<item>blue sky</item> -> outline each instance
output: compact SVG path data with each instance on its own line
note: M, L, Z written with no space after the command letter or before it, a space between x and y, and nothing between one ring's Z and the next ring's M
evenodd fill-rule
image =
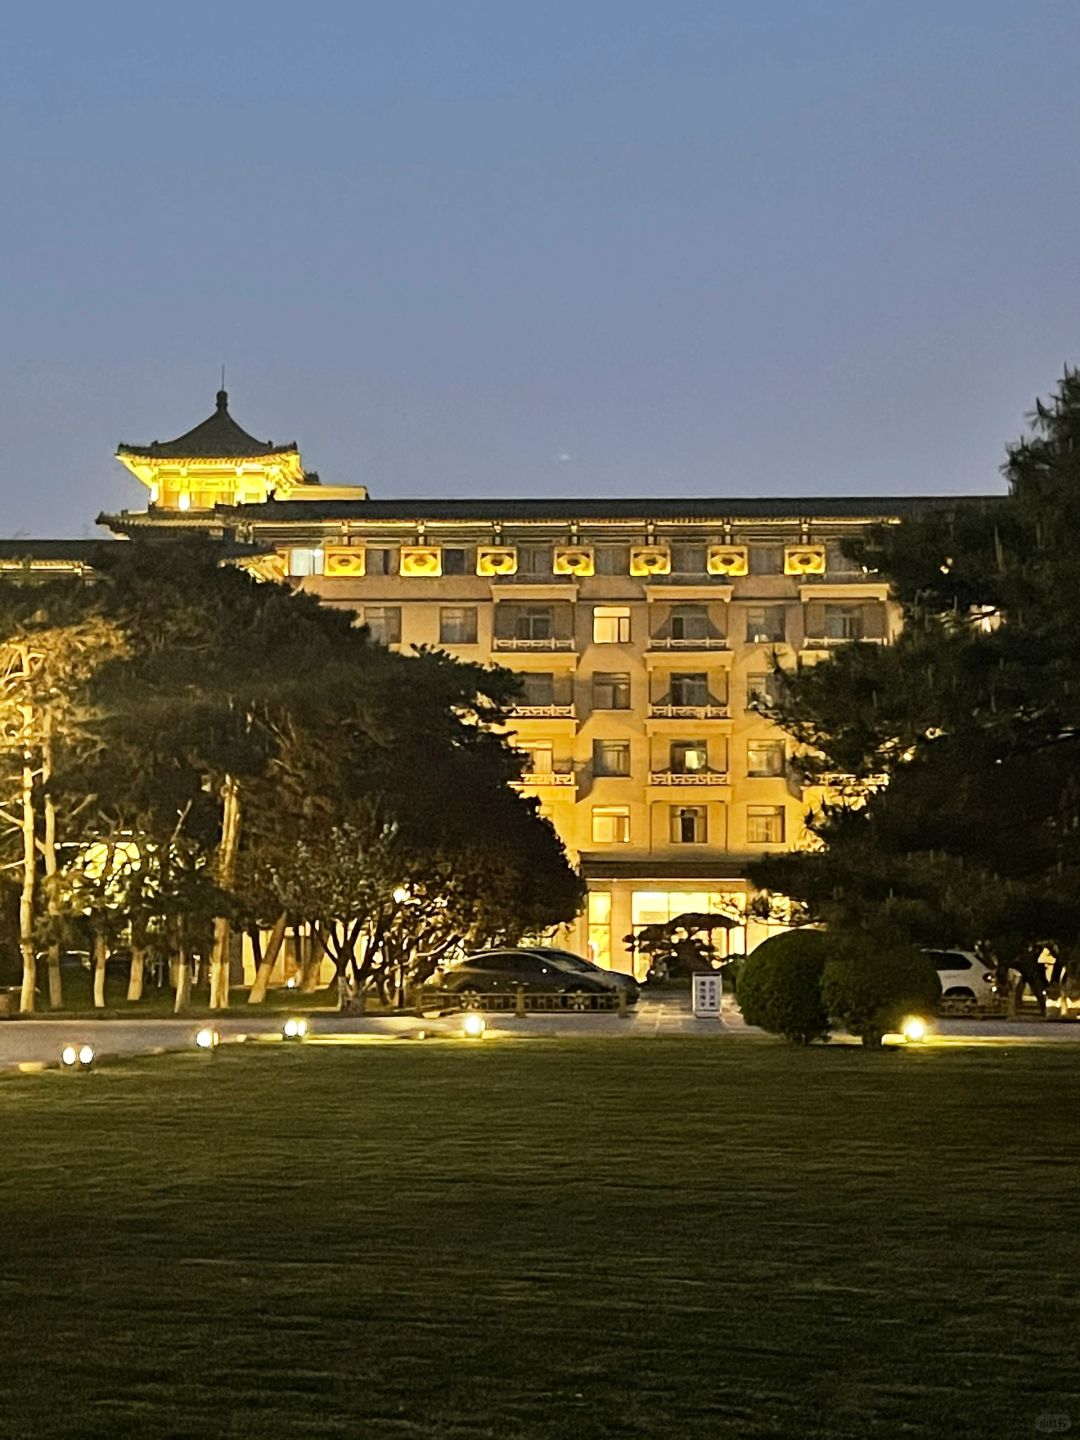
M1070 1L759 0L752 6L719 0L395 0L391 3L39 3L6 12L0 139L2 177L0 387L5 462L3 534L89 534L97 510L141 505L143 496L111 457L117 442L173 437L209 413L224 360L234 415L260 438L297 441L326 481L367 483L375 495L873 494L996 490L1004 442L1020 432L1026 409L1080 353L1080 8Z

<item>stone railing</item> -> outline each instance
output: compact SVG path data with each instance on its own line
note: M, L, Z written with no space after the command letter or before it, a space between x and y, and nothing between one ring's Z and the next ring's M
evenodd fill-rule
M648 713L650 719L701 720L729 719L730 711L729 705L710 702L702 705L676 705L668 703L650 703Z
M570 652L575 649L573 638L540 638L496 637L493 642L493 649L497 651Z
M575 707L573 703L543 705L517 704L512 707L511 713L512 717L522 719L575 719Z
M683 651L702 650L706 651L725 650L729 648L727 637L721 636L709 636L689 639L660 636L651 636L648 645L649 650L668 650Z
M653 786L698 787L716 785L727 785L729 776L726 771L707 771L678 772L672 771L650 771L649 782Z

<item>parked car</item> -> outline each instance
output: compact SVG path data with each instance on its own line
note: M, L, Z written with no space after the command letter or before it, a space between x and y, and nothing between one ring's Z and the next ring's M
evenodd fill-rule
M610 970L583 956L555 947L517 947L529 950L534 954L544 957L548 956L574 971L600 977L616 988L625 991L628 1005L636 1003L640 995L640 984L632 974Z
M440 979L441 988L456 996L462 1008L479 1008L484 995L515 995L520 986L527 994L564 995L568 1007L582 1010L590 1007L594 995L611 995L614 988L603 976L568 967L552 956L526 949L507 949L482 952L469 956L444 971Z
M971 951L950 948L925 950L938 972L943 999L968 1000L978 1004L986 1004L993 1000L997 994L994 972L987 969L984 961Z

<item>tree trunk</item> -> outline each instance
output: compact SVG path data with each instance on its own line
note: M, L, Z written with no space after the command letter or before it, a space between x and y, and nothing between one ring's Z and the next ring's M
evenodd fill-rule
M145 947L133 943L131 950L131 964L127 994L127 1001L133 1003L140 1001L143 994L145 970Z
M222 787L223 804L221 837L218 861L218 883L226 892L232 884L239 839L240 819L239 786L235 778L227 774ZM229 957L231 926L227 917L219 916L215 918L210 970L210 1009L227 1008L229 1001Z
M19 906L20 946L23 967L20 1006L21 1013L33 1013L35 1008L36 962L33 929L36 870L36 829L33 798L33 771L31 754L28 749L24 754L21 784L21 825L23 845L22 881ZM30 707L20 707L24 725L30 727Z
M260 959L255 978L248 997L248 1004L262 1003L265 999L271 973L276 962L285 937L287 918L283 912L277 918L272 929L264 952Z
M191 994L191 966L185 937L181 928L177 951L174 1014L184 1013L190 1008Z
M57 916L57 900L55 892L56 877L58 869L56 837L56 811L50 788L53 760L52 733L52 710L46 706L43 719L42 778L44 813L43 855L46 880L48 909L51 919ZM62 1008L63 1001L59 942L52 938L48 950L49 1005L52 1010Z
M322 938L317 925L312 923L302 951L302 960L300 986L301 993L312 993L317 987L324 950Z
M108 956L108 949L105 936L98 932L93 939L94 968L93 987L93 1003L96 1008L104 1008L106 1003L105 990L106 968Z

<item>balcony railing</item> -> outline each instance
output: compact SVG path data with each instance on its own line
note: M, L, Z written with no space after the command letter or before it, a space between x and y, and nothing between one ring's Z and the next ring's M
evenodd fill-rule
M495 651L535 652L569 652L574 650L574 639L568 638L496 637L492 643Z
M572 772L554 771L537 771L523 773L520 784L535 788L558 787L572 787L575 783L575 776Z
M841 790L877 790L888 786L889 776L885 774L876 774L860 777L851 773L831 772L823 772L805 783L809 786L815 786Z
M544 705L522 704L515 704L511 711L513 717L521 719L575 719L575 707L573 703L557 704L553 703Z
M710 770L681 772L669 771L651 771L649 779L652 786L699 787L717 785L725 785L729 782L727 771L714 771Z
M885 636L819 636L806 636L803 641L802 648L807 649L825 650L851 643L885 644Z
M730 714L729 704L723 704L710 702L698 705L678 705L667 703L649 703L649 719L700 720L727 719Z
M711 651L728 649L728 639L723 636L707 636L695 638L678 638L663 636L650 636L648 649L654 650L689 651L700 650Z

